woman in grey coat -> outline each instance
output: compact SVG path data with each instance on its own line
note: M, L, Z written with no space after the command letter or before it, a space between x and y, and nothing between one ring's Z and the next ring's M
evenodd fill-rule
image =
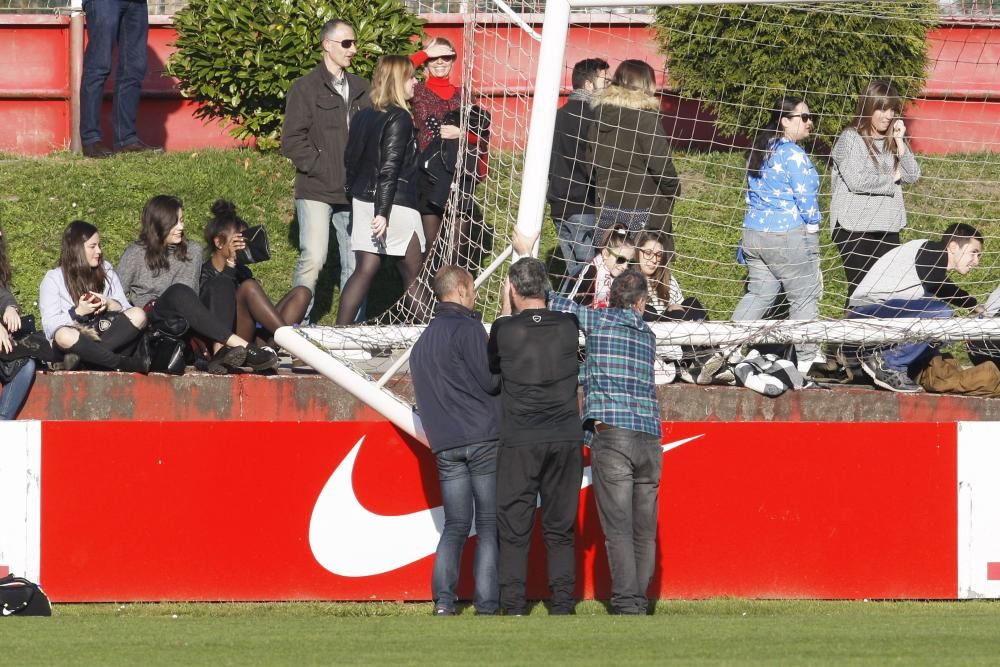
M907 224L901 184L917 182L921 171L906 139L906 125L901 117L902 101L893 85L885 81L871 81L859 97L854 118L838 137L832 152L832 197L830 215L833 239L841 255L848 285L847 293L849 297L868 271L883 254L900 244L900 230Z

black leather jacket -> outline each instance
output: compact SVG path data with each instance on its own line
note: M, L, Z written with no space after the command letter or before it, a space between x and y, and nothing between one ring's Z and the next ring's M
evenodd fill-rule
M385 110L380 112L370 108L362 110L352 119L345 153L346 185L348 196L374 204L375 215L388 218L393 204L413 208L417 207L416 179L417 167L417 145L412 117L407 111L399 107L390 105Z

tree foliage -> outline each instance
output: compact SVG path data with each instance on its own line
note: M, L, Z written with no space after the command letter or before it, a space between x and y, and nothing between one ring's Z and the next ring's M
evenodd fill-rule
M319 31L325 22L334 18L344 19L354 27L358 41L358 53L352 62L352 72L368 79L379 57L386 54L409 54L419 48L413 37L423 37L423 20L410 11L400 0L192 0L173 18L177 33L176 50L167 63L166 73L179 79L183 95L201 104L196 116L205 119L219 119L231 122L230 134L240 139L254 137L261 148L277 147L284 115L285 95L292 82L314 68L321 58Z
M797 5L710 5L661 8L657 13L655 28L660 49L665 54L670 83L683 96L698 99L717 116L720 129L726 135L750 134L767 123L778 99L784 94L801 95L820 118L814 131L819 137L836 135L852 115L858 94L872 78L891 80L905 100L915 98L923 88L928 64L926 33L938 20L937 0L875 0L871 2Z

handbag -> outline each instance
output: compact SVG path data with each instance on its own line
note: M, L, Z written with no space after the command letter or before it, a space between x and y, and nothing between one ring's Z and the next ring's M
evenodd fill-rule
M237 252L237 262L241 264L250 264L265 261L270 259L269 241L265 227L261 225L249 227L242 234L246 243L246 247Z
M161 330L147 330L145 344L148 345L150 362L150 372L165 373L175 375L183 375L187 364L185 354L185 341L181 338L173 336Z

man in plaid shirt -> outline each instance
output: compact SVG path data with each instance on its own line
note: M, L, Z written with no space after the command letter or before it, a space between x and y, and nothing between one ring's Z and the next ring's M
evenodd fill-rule
M631 268L612 281L609 309L592 309L550 292L549 308L575 314L586 339L587 357L583 368L585 440L591 449L591 462L598 510L605 537L612 582L611 604L615 613L645 615L648 608L647 590L655 567L658 496L662 459L659 407L654 384L655 336L643 320L648 290L645 276Z

